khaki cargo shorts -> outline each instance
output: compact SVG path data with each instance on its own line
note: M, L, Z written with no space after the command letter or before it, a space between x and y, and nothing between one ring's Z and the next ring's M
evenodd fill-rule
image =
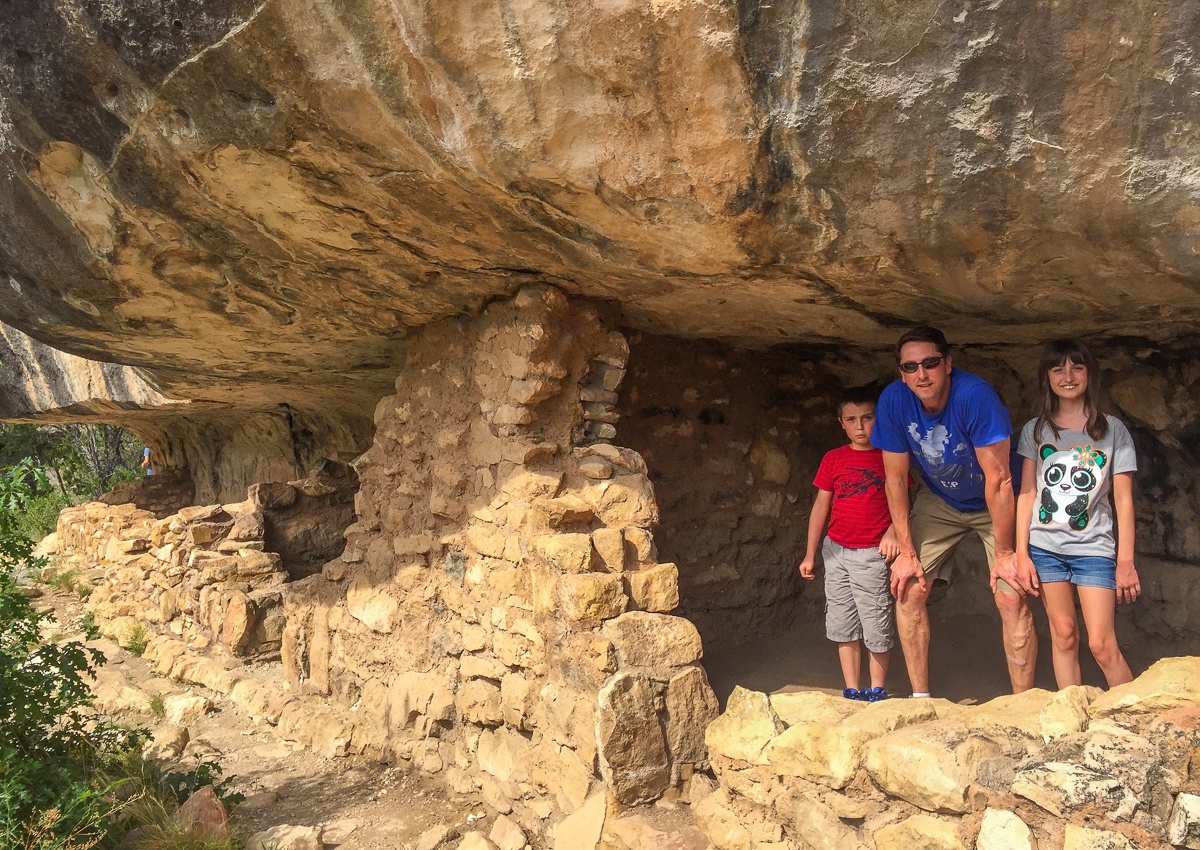
M994 563L995 551L991 516L988 510L976 511L958 511L923 485L919 485L913 503L910 519L910 532L927 580L949 583L951 579L950 558L960 541L969 533L977 533L985 548L989 572ZM1016 593L1014 589L1001 579L997 588L1003 592Z

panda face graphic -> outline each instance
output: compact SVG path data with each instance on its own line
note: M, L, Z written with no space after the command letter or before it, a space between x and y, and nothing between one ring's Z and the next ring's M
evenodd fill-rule
M1041 524L1048 525L1053 523L1064 524L1077 532L1087 528L1090 520L1089 510L1092 492L1100 485L1108 456L1090 445L1060 450L1054 445L1042 445L1039 451L1042 462L1042 486L1038 517Z

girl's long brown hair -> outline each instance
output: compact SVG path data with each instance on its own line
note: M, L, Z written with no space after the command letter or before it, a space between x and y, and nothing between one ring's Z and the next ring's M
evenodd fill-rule
M1034 427L1034 440L1040 440L1043 426L1048 425L1054 433L1055 439L1059 438L1060 430L1054 423L1054 417L1059 411L1059 398L1052 390L1049 378L1050 370L1063 365L1069 361L1077 365L1083 365L1087 368L1088 384L1084 394L1084 403L1087 416L1086 433L1095 440L1102 439L1108 432L1107 418L1099 406L1101 373L1095 357L1083 343L1074 339L1054 339L1045 344L1038 367L1038 378L1041 397L1041 408Z

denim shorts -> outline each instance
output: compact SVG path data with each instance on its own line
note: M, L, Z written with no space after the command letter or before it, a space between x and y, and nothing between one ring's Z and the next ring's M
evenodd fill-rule
M1072 556L1055 553L1030 545L1030 556L1036 568L1039 580L1043 583L1068 581L1077 586L1095 587L1115 590L1117 586L1115 579L1116 559L1093 555L1080 555Z

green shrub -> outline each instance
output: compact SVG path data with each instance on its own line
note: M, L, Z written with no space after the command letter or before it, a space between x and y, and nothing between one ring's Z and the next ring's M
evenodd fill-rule
M41 494L30 498L15 520L18 533L34 541L38 541L56 530L59 513L68 503L66 497L58 490L48 490Z
M126 636L124 643L125 649L135 656L140 657L145 651L150 635L148 630L144 624L139 623L132 628Z

